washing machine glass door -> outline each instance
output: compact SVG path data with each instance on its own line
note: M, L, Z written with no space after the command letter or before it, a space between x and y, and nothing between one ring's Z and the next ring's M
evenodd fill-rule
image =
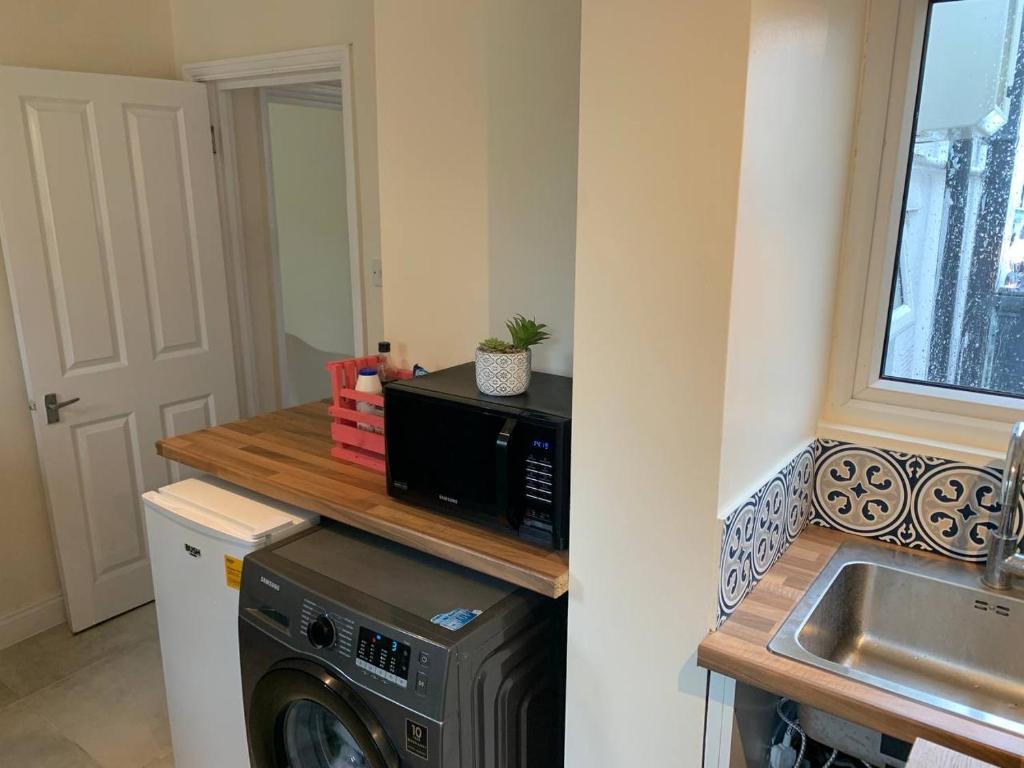
M282 735L283 747L288 768L370 768L369 759L348 727L333 713L315 701L304 699L290 703L283 714Z
M247 723L247 729L253 768L399 768L398 756L380 724L355 690L323 669L297 661L291 662L303 668L276 668L264 675L254 688Z

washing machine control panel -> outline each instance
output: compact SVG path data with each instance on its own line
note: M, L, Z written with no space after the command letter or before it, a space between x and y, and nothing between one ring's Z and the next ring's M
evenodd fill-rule
M403 688L407 688L410 668L411 646L380 633L361 626L359 630L356 653L356 667L370 672Z
M419 638L352 612L303 598L298 636L305 642L307 652L313 652L342 671L357 683L423 711L442 707L447 651Z

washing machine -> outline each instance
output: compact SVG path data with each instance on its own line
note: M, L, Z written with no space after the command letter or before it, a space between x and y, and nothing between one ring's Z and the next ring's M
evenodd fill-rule
M247 735L253 768L419 768L557 768L563 764L565 649L565 601L549 598L336 523L325 523L246 557L239 606L240 656Z

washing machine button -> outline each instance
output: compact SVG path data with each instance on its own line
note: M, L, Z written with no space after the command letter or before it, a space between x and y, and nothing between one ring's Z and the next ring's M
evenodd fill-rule
M417 673L415 690L418 696L426 696L428 679L426 674L422 671Z
M428 654L424 651L420 651L418 657L419 664L424 667L429 666L430 658Z

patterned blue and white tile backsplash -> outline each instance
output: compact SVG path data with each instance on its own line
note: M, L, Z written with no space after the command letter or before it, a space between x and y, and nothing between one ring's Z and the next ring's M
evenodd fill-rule
M814 454L813 445L806 448L725 519L723 527L718 615L719 624L733 611L805 527L810 515L813 484Z
M812 524L831 528L913 548L940 553L962 561L985 562L988 532L996 527L992 517L1000 513L1001 472L987 467L980 467L944 459L866 447L828 440L819 440L814 444L815 458Z
M816 440L723 520L718 617L719 626L752 589L808 523L944 555L967 562L985 561L988 532L996 527L992 518L1000 512L1001 471L944 459L873 448L829 440ZM1023 521L1018 519L1016 533L1019 537Z

